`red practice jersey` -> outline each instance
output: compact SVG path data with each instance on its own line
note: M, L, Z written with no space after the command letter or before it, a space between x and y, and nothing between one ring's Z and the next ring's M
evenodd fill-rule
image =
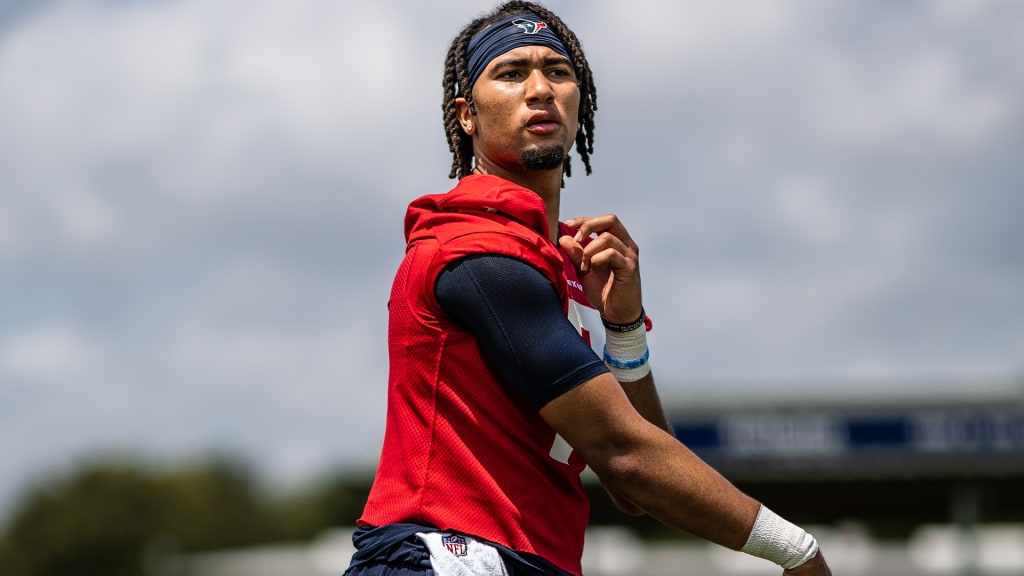
M418 523L470 534L520 551L539 555L569 573L579 575L589 505L579 475L586 466L523 397L509 392L483 357L474 335L447 315L435 299L434 287L439 273L449 264L468 255L486 253L513 257L531 264L552 282L572 323L590 340L586 326L598 316L587 305L574 270L563 253L547 237L548 223L544 205L534 192L495 176L474 175L463 178L450 193L420 197L409 205L405 227L407 251L395 277L389 303L389 355L388 410L384 444L375 479L360 524L377 526L402 522Z

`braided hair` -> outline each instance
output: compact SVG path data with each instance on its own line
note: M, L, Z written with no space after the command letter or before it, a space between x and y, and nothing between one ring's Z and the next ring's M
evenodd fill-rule
M443 83L444 95L442 106L446 136L453 159L449 178L461 178L471 173L473 156L472 138L464 132L457 116L455 102L457 96L463 96L472 109L474 100L470 91L459 95L459 87L469 87L467 48L472 38L489 25L505 17L525 13L531 13L542 19L566 47L573 63L580 91L580 101L578 115L581 130L576 135L575 146L585 167L587 175L591 174L590 156L593 152L594 130L594 113L597 108L597 95L590 68L578 39L563 21L551 11L533 2L514 0L498 6L495 10L476 19L465 26L449 47L446 58ZM563 166L564 177L571 177L571 158L567 154Z

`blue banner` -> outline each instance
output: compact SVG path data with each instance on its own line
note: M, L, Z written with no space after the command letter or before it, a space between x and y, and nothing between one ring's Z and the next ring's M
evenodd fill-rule
M1024 408L950 409L912 410L901 413L861 414L822 411L806 412L741 412L692 419L678 418L674 420L675 435L698 454L729 458L846 456L858 454L901 454L909 456L1002 455L1024 456Z

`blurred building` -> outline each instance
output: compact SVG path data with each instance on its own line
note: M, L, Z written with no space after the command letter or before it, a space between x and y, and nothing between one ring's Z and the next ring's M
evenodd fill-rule
M897 536L922 523L949 523L965 526L979 523L1024 522L1024 385L1009 383L1002 388L965 382L959 387L944 386L940 389L958 391L928 398L891 393L872 401L860 395L839 399L833 391L818 398L731 398L727 401L669 402L666 408L680 440L731 480L765 502L807 523L831 523L846 519L870 526L877 534Z

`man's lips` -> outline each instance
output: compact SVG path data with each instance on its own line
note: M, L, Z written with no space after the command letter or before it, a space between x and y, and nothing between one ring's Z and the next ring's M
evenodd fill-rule
M529 122L526 127L527 131L534 134L550 134L558 131L560 124L555 120L548 118L538 118Z

